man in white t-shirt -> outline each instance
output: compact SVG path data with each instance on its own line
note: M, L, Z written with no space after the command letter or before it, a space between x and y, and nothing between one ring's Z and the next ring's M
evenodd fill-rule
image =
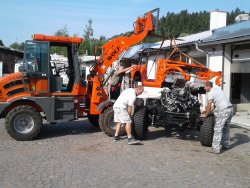
M129 145L138 143L141 141L134 139L134 138L131 133L132 131L131 127L132 125L131 115L133 106L137 96L141 94L144 90L144 87L142 86L136 86L135 88L131 88L124 90L115 102L113 107L114 111L114 121L116 124L116 128L115 135L113 141L118 141L119 139L119 132L122 124L126 124L125 127L128 138L128 143Z
M215 125L214 129L214 133L211 152L218 154L219 154L221 149L228 149L229 147L229 138L230 140L229 133L229 125L233 115L233 109L232 105L228 99L220 88L213 88L213 83L209 81L205 83L205 89L207 93L208 91L208 100L205 112L201 114L201 117L205 117L209 115L209 114L212 110L212 102L214 105Z

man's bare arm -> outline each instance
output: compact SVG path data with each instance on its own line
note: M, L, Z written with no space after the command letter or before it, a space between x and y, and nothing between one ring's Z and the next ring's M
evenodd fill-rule
M121 70L119 70L119 74L122 73L126 72L132 69L132 65L131 67L128 67Z
M208 115L212 110L212 101L208 101L205 112L204 112L202 117L207 117Z
M130 106L128 105L127 111L128 109L128 114L131 115L132 111L132 106Z

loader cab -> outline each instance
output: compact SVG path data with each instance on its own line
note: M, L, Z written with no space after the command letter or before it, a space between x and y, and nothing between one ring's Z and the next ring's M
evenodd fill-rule
M27 92L37 93L35 95L42 95L47 93L51 93L60 92L58 93L72 92L74 83L77 82L79 83L80 77L80 72L77 53L77 45L72 43L68 43L44 41L34 41L26 41L24 58L22 68L20 69L23 73L23 81L26 86L25 88ZM51 57L51 53L56 51L62 51L66 52L66 61L60 63L60 60L52 61Z

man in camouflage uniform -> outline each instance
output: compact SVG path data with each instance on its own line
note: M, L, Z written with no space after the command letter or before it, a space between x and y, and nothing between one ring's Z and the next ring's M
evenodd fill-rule
M205 112L201 114L201 117L206 117L212 110L212 103L214 104L214 108L215 122L214 133L211 152L218 154L220 153L221 149L228 149L229 147L229 138L230 140L229 133L229 125L233 115L233 109L232 105L227 98L223 92L220 88L213 88L213 83L209 81L205 83L205 89L207 93L208 91L208 100Z

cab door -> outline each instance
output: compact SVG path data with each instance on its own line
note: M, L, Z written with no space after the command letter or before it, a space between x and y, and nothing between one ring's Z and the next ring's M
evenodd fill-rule
M23 67L23 80L26 87L25 88L27 92L31 92L35 94L36 95L44 94L49 92L49 86L48 82L49 74L49 42L31 41L26 41L24 58Z

